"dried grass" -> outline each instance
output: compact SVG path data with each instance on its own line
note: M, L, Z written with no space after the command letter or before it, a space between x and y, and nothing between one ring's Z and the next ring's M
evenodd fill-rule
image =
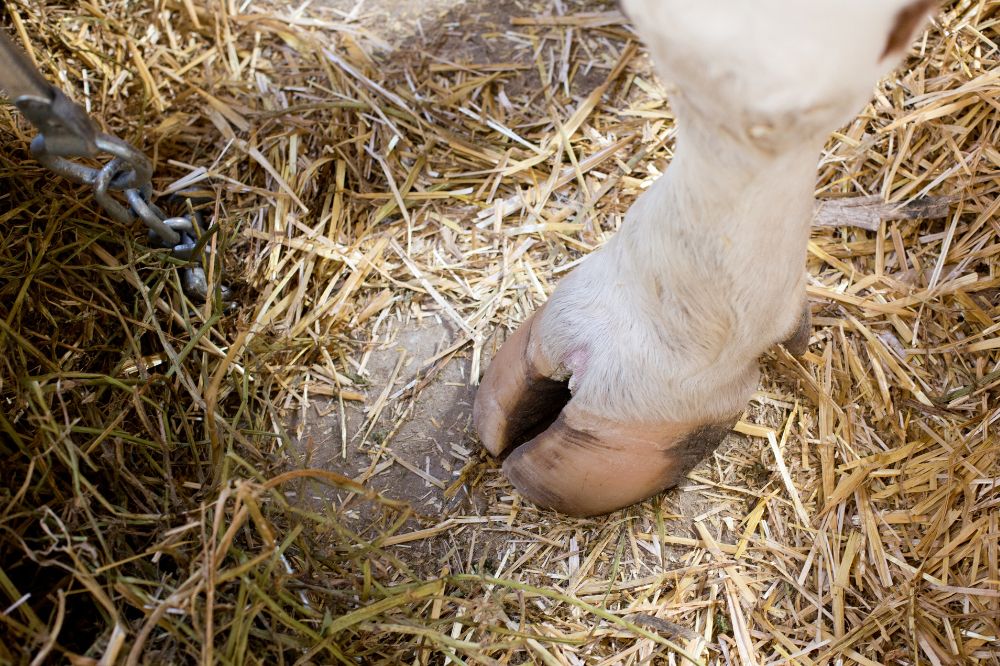
M672 119L640 49L618 14L595 2L492 3L514 19L489 35L491 54L459 48L484 28L460 11L388 58L362 23L313 4L300 9L258 2L12 0L2 21L31 42L35 61L114 131L156 157L159 192L195 185L209 193L237 309L186 302L171 261L145 245L140 231L108 223L86 191L50 177L27 157L28 127L6 107L0 108L0 400L0 497L0 662L141 663L679 663L686 657L711 663L1000 664L1000 401L1000 151L1000 3L985 0L951 3L917 46L904 74L880 85L871 107L831 139L823 158L817 193L823 198L874 197L865 204L904 203L926 194L948 204L942 220L880 212L875 230L818 227L808 250L815 326L808 356L798 362L780 351L766 359L764 383L738 430L746 435L694 472L686 489L597 521L570 521L521 504L492 464L472 454L448 489L476 486L489 497L488 511L425 515L330 471L297 469L285 412L316 400L367 401L372 425L381 410L401 419L425 382L460 353L481 369L497 328L520 321L576 261L612 233L631 199L671 157ZM355 371L382 323L428 313L450 324L458 336L399 391L368 395ZM418 544L442 538L453 547L433 562L415 557ZM672 513L693 496L703 501L700 515ZM320 485L336 500L304 504Z

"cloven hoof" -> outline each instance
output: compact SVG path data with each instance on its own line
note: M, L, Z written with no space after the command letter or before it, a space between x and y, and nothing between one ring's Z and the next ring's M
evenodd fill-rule
M532 339L532 326L538 319L539 310L502 345L486 372L478 392L473 409L474 422L484 447L495 457L511 451L503 464L504 474L523 496L540 506L578 517L600 515L637 503L675 485L705 456L714 450L731 429L736 419L713 423L651 422L617 422L583 410L574 401L565 382L550 379L555 368L548 367L537 341Z

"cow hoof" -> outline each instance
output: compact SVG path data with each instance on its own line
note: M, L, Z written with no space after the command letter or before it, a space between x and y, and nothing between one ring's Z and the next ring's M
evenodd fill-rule
M803 306L803 310L793 332L782 344L791 355L797 357L803 356L808 350L808 346L812 331L812 323L811 312L808 303Z
M708 424L696 424L672 422L650 423L622 423L612 421L579 409L571 401L548 428L526 443L514 449L503 465L504 473L523 496L540 506L578 517L600 515L634 504L676 485L693 467L716 448L736 421Z
M484 447L495 457L513 449L503 464L504 474L523 496L538 505L577 517L600 515L640 502L676 484L691 468L717 447L737 419L713 423L653 422L617 422L586 411L573 401L567 382L551 379L557 367L544 355L539 341L531 335L539 316L538 311L505 342L489 366L477 394L473 411L474 423Z

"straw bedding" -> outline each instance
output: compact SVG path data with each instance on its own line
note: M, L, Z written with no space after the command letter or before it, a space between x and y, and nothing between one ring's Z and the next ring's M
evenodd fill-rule
M2 24L30 46L42 70L114 131L155 157L158 192L201 189L220 261L209 273L233 286L234 306L186 301L173 262L147 245L141 230L108 223L87 191L47 175L27 155L30 128L5 105L0 110L0 650L2 663L524 663L559 664L723 663L1000 664L1000 223L1000 54L1000 2L950 3L915 47L904 71L879 85L869 108L831 139L822 157L816 193L827 205L808 251L814 332L804 360L777 350L765 359L763 383L729 444L692 474L682 490L599 520L566 520L521 503L469 434L455 442L445 496L478 493L484 502L444 504L440 511L383 496L340 473L304 465L289 413L364 405L370 423L385 413L397 426L443 368L461 361L475 377L504 330L522 319L575 263L613 233L629 203L670 161L673 119L641 48L614 7L591 1L473 3L432 21L394 50L370 33L366 23L315 3L7 0ZM451 342L382 392L365 385L364 357L387 328L418 316L454 330ZM393 428L373 438L345 434L344 449L391 461ZM902 214L892 207L921 197L935 204Z

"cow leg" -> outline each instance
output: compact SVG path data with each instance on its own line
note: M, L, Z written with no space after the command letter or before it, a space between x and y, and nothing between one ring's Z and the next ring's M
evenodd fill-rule
M546 305L509 338L485 373L474 407L475 423L485 447L494 455L508 455L503 470L524 497L571 515L597 515L640 501L676 483L698 460L716 447L757 386L759 356L769 347L785 339L791 352L803 352L810 332L802 266L809 235L816 161L826 136L863 106L875 81L898 60L931 6L928 1L798 0L717 0L695 3L684 0L622 0L666 82L678 124L677 149L668 171L633 204L619 233L560 283Z

